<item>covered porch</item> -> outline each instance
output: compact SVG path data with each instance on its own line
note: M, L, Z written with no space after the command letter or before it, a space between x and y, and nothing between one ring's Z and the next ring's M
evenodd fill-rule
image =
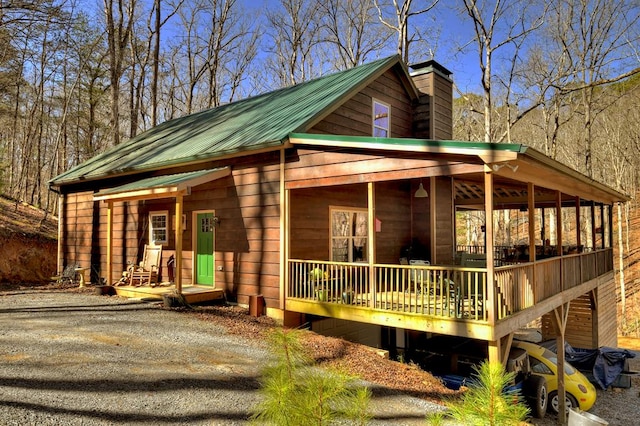
M468 337L488 341L490 358L503 360L515 331L550 312L560 333L564 333L570 302L578 298L592 298L594 309L611 310L615 318L615 307L598 307L598 288L613 281L612 206L627 197L521 145L473 144L445 141L390 141L383 145L365 138L334 137L319 141L312 135L300 135L294 140L308 150L299 155L301 165L315 164L324 144L350 148L353 160L346 156L332 168L296 169L285 170L287 219L284 310L410 330ZM473 215L478 223L475 239L464 238L469 227L467 215ZM357 151L358 147L376 148L374 155ZM346 217L346 226L335 225ZM503 222L515 222L515 228Z

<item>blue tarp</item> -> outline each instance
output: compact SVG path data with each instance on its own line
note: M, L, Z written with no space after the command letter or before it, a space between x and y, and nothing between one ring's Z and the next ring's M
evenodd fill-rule
M626 359L636 357L635 353L626 349L606 347L601 347L597 349L590 349L574 348L565 341L565 360L577 369L581 371L591 373L595 382L601 389L606 390L618 377L625 369ZM555 341L548 341L540 344L553 352L557 353Z

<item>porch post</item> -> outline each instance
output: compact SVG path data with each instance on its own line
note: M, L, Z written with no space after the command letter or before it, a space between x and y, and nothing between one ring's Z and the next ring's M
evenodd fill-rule
M64 270L64 228L65 223L66 219L64 214L65 212L65 194L60 193L58 197L58 233L57 256L57 266L56 275L61 275Z
M113 201L107 201L107 245L106 249L107 277L107 285L112 285L113 283L113 222Z
M562 195L560 191L556 191L556 226L557 246L556 251L558 256L563 256L563 243L562 220L562 201L561 199Z
M577 249L578 247L578 250L582 243L580 229L581 231L581 217L580 212L581 214L580 201L580 197L576 195L575 200L575 205L576 227L576 233Z
M369 248L368 253L369 273L368 280L370 287L372 306L375 307L376 301L376 291L375 272L374 265L376 260L375 251L375 186L373 182L368 182L368 244Z
M529 261L534 263L535 259L535 232L536 228L535 223L535 194L534 196L535 185L529 181L528 186L528 223L529 227L528 231L529 235Z
M529 250L529 262L535 262L535 193L534 195L535 185L529 181L527 190L528 206L528 228ZM536 273L536 269L535 264L532 269L533 293L533 300L534 304L538 302L538 297Z
M175 289L178 294L182 294L182 237L183 239L182 230L183 198L183 194L176 195L175 212L175 227L174 225L175 232Z
M564 372L565 356L564 346L565 344L565 334L569 310L570 306L570 302L567 303L555 308L552 316L552 320L558 333L556 340L557 354L557 372ZM566 424L567 415L565 402L566 396L564 380L564 374L557 374L558 386L558 406L559 410L558 419L558 424Z
M488 313L488 321L490 325L495 325L497 318L497 305L494 274L494 244L493 221L493 173L489 167L485 166L484 188L485 198L485 236L486 242L485 247L487 275L486 276Z
M593 251L597 250L596 243L597 240L596 235L595 212L595 201L591 201L590 209L591 217L591 246Z

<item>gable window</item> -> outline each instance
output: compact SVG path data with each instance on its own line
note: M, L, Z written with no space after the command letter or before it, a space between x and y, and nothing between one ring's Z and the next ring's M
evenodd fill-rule
M368 214L366 209L359 209L344 207L330 207L331 233L331 260L339 262L362 262L367 260L368 256L368 250L367 246L368 240Z
M166 245L168 242L168 211L156 211L154 212L150 212L149 217L149 242L157 244L161 244Z
M389 105L374 99L373 102L373 137L390 137L390 107Z

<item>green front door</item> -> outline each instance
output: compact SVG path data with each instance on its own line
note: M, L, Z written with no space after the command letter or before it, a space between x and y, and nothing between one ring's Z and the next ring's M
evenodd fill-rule
M203 285L214 285L214 228L213 213L199 213L197 216L196 268L196 284Z

